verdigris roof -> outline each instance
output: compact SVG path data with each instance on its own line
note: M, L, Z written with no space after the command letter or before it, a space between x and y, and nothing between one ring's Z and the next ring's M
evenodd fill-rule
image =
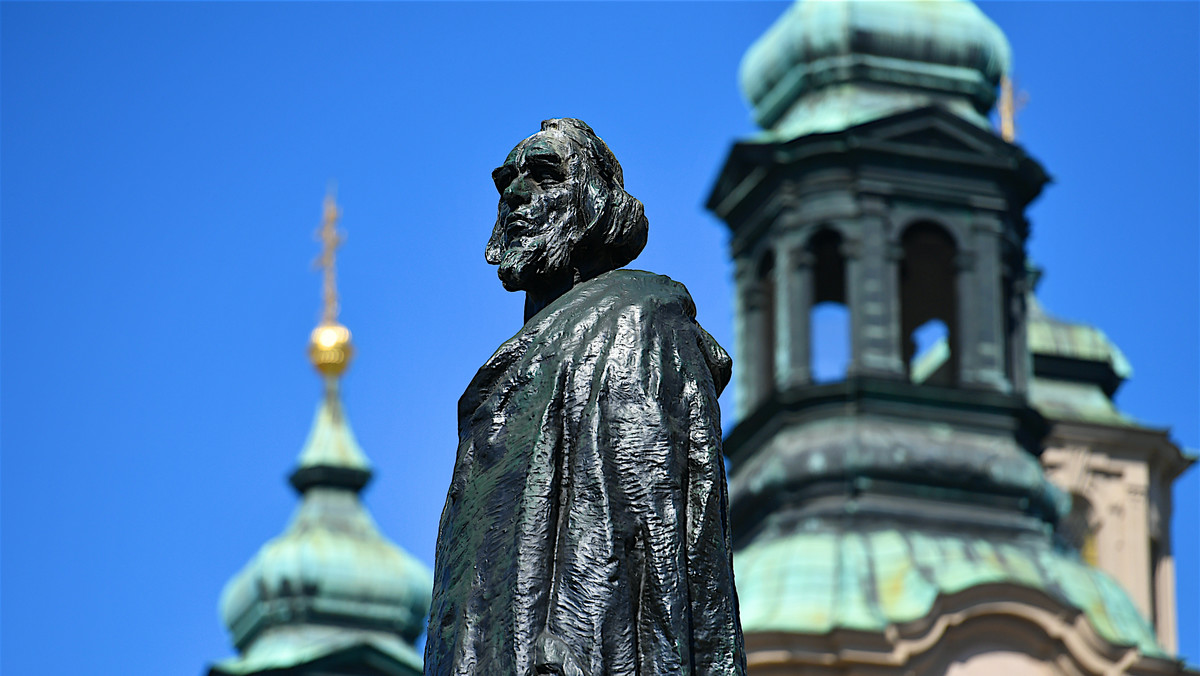
M1137 647L1144 655L1165 656L1152 630L1118 584L1104 573L1081 562L1077 555L1052 548L1046 539L1031 538L997 542L994 538L897 528L845 529L830 525L819 525L776 538L760 538L734 554L741 618L744 632L789 632L820 635L836 629L882 632L890 626L918 620L930 614L937 598L986 584L1005 583L1036 589L1084 613L1097 632L1111 644Z
M1030 387L1029 398L1031 405L1044 416L1052 420L1066 420L1117 425L1138 425L1137 421L1119 410L1113 402L1097 385L1034 377Z
M1123 381L1132 376L1133 369L1123 353L1099 328L1086 324L1066 321L1047 314L1033 294L1028 297L1027 343L1033 362L1034 378L1029 391L1030 403L1049 419L1071 420L1120 425L1137 425L1136 421L1118 409L1112 397Z
M740 76L742 90L753 107L756 122L774 136L788 137L834 131L906 110L939 104L980 126L988 127L987 114L996 100L996 88L1010 63L1010 47L1002 31L969 0L896 0L888 2L861 0L799 0L748 50L742 61Z
M282 626L267 632L240 657L220 663L212 669L211 676L248 676L253 674L276 673L302 665L320 670L324 663L361 663L368 660L376 664L382 661L390 662L400 668L387 670L410 676L421 674L422 660L415 648L392 633L384 632L347 632L339 627L297 624ZM363 658L364 653L374 657Z
M1101 363L1111 368L1114 374L1123 380L1132 376L1133 370L1125 355L1107 336L1101 329L1090 325L1066 321L1047 314L1036 297L1030 295L1028 301L1028 343L1030 352L1035 355L1049 356Z
M370 464L344 416L344 410L335 393L333 400L327 397L318 408L316 416L298 460L298 468L335 467L366 472L371 472Z
M305 664L352 649L369 649L384 654L416 675L421 672L421 660L412 644L423 630L430 603L432 580L426 566L384 538L358 496L370 476L369 465L346 418L332 377L291 481L303 497L286 531L263 546L254 558L228 583L221 597L221 614L242 656L214 666L213 674L247 674Z

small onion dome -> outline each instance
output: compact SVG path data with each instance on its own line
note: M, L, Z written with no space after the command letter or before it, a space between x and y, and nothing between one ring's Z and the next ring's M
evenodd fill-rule
M793 137L805 134L838 131L873 119L928 105L941 105L981 126L987 126L986 116L996 101L996 88L1010 64L1010 47L1002 31L969 0L896 0L891 2L848 0L799 0L745 53L739 79L759 125L777 135Z
M346 370L353 355L353 349L350 332L345 326L336 323L323 323L314 329L310 337L309 352L310 359L317 370L325 376L339 376Z
M220 611L238 650L248 655L257 651L254 644L260 641L275 642L283 634L298 627L334 626L358 631L367 636L391 636L411 645L423 631L431 600L432 579L426 566L388 541L381 534L353 491L328 487L309 488L285 533L264 545L255 557L228 583L221 597Z
M422 664L413 644L424 629L431 599L432 578L426 566L384 538L358 496L371 476L370 464L353 435L339 398L336 378L327 376L325 394L290 482L303 497L286 531L263 546L254 558L225 586L220 605L220 612L241 655L214 668L213 674L248 674L270 669L283 669L325 657L351 646L367 646L419 675ZM347 339L330 345L348 348Z

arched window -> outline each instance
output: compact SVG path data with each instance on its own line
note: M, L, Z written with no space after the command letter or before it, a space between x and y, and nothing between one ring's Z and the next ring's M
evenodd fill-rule
M812 261L813 297L810 312L810 335L811 357L810 372L815 383L844 380L850 359L850 314L846 302L845 261L842 252L842 237L832 230L821 230L808 241L807 252Z
M902 238L903 258L900 268L901 327L903 339L904 360L913 382L945 386L957 385L959 379L957 274L955 263L957 250L953 240L944 229L934 223L924 222L908 227ZM925 351L919 350L924 342Z

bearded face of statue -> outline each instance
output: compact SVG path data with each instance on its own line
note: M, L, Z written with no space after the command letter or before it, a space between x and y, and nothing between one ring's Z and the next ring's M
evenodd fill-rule
M495 250L489 252L489 260L499 265L498 275L508 291L527 290L577 281L579 270L573 259L573 254L602 209L603 196L595 189L594 170L569 138L560 132L551 130L538 133L519 144L493 173L493 179L500 194L497 219Z

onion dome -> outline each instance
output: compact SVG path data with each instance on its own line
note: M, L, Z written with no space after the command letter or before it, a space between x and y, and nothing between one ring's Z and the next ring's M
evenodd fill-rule
M339 394L339 376L345 371L353 352L349 331L335 320L335 295L326 293L326 317L313 333L309 353L313 365L324 377L325 391L290 482L302 498L285 532L264 545L254 558L224 587L219 610L241 656L213 666L209 676L261 674L304 669L319 671L364 664L387 665L364 670L354 667L354 673L421 674L422 661L413 644L423 631L431 602L432 577L426 566L384 538L358 495L371 479L371 467L349 424ZM324 259L327 273L333 264L328 248ZM327 274L326 291L332 288Z
M741 65L740 80L743 91L753 107L755 121L774 136L790 138L806 134L831 132L911 109L937 104L982 127L988 127L987 115L996 101L996 89L1010 64L1010 47L1002 31L969 0L898 0L887 2L859 0L799 0L746 52Z
M420 672L422 662L412 645L423 630L430 603L432 579L424 565L383 537L358 496L371 474L367 461L353 434L336 393L336 383L331 383L331 390L318 409L309 437L290 480L303 497L285 533L268 542L224 590L221 600L221 614L242 656L213 669L217 674L247 674L309 661L332 651L366 645Z

